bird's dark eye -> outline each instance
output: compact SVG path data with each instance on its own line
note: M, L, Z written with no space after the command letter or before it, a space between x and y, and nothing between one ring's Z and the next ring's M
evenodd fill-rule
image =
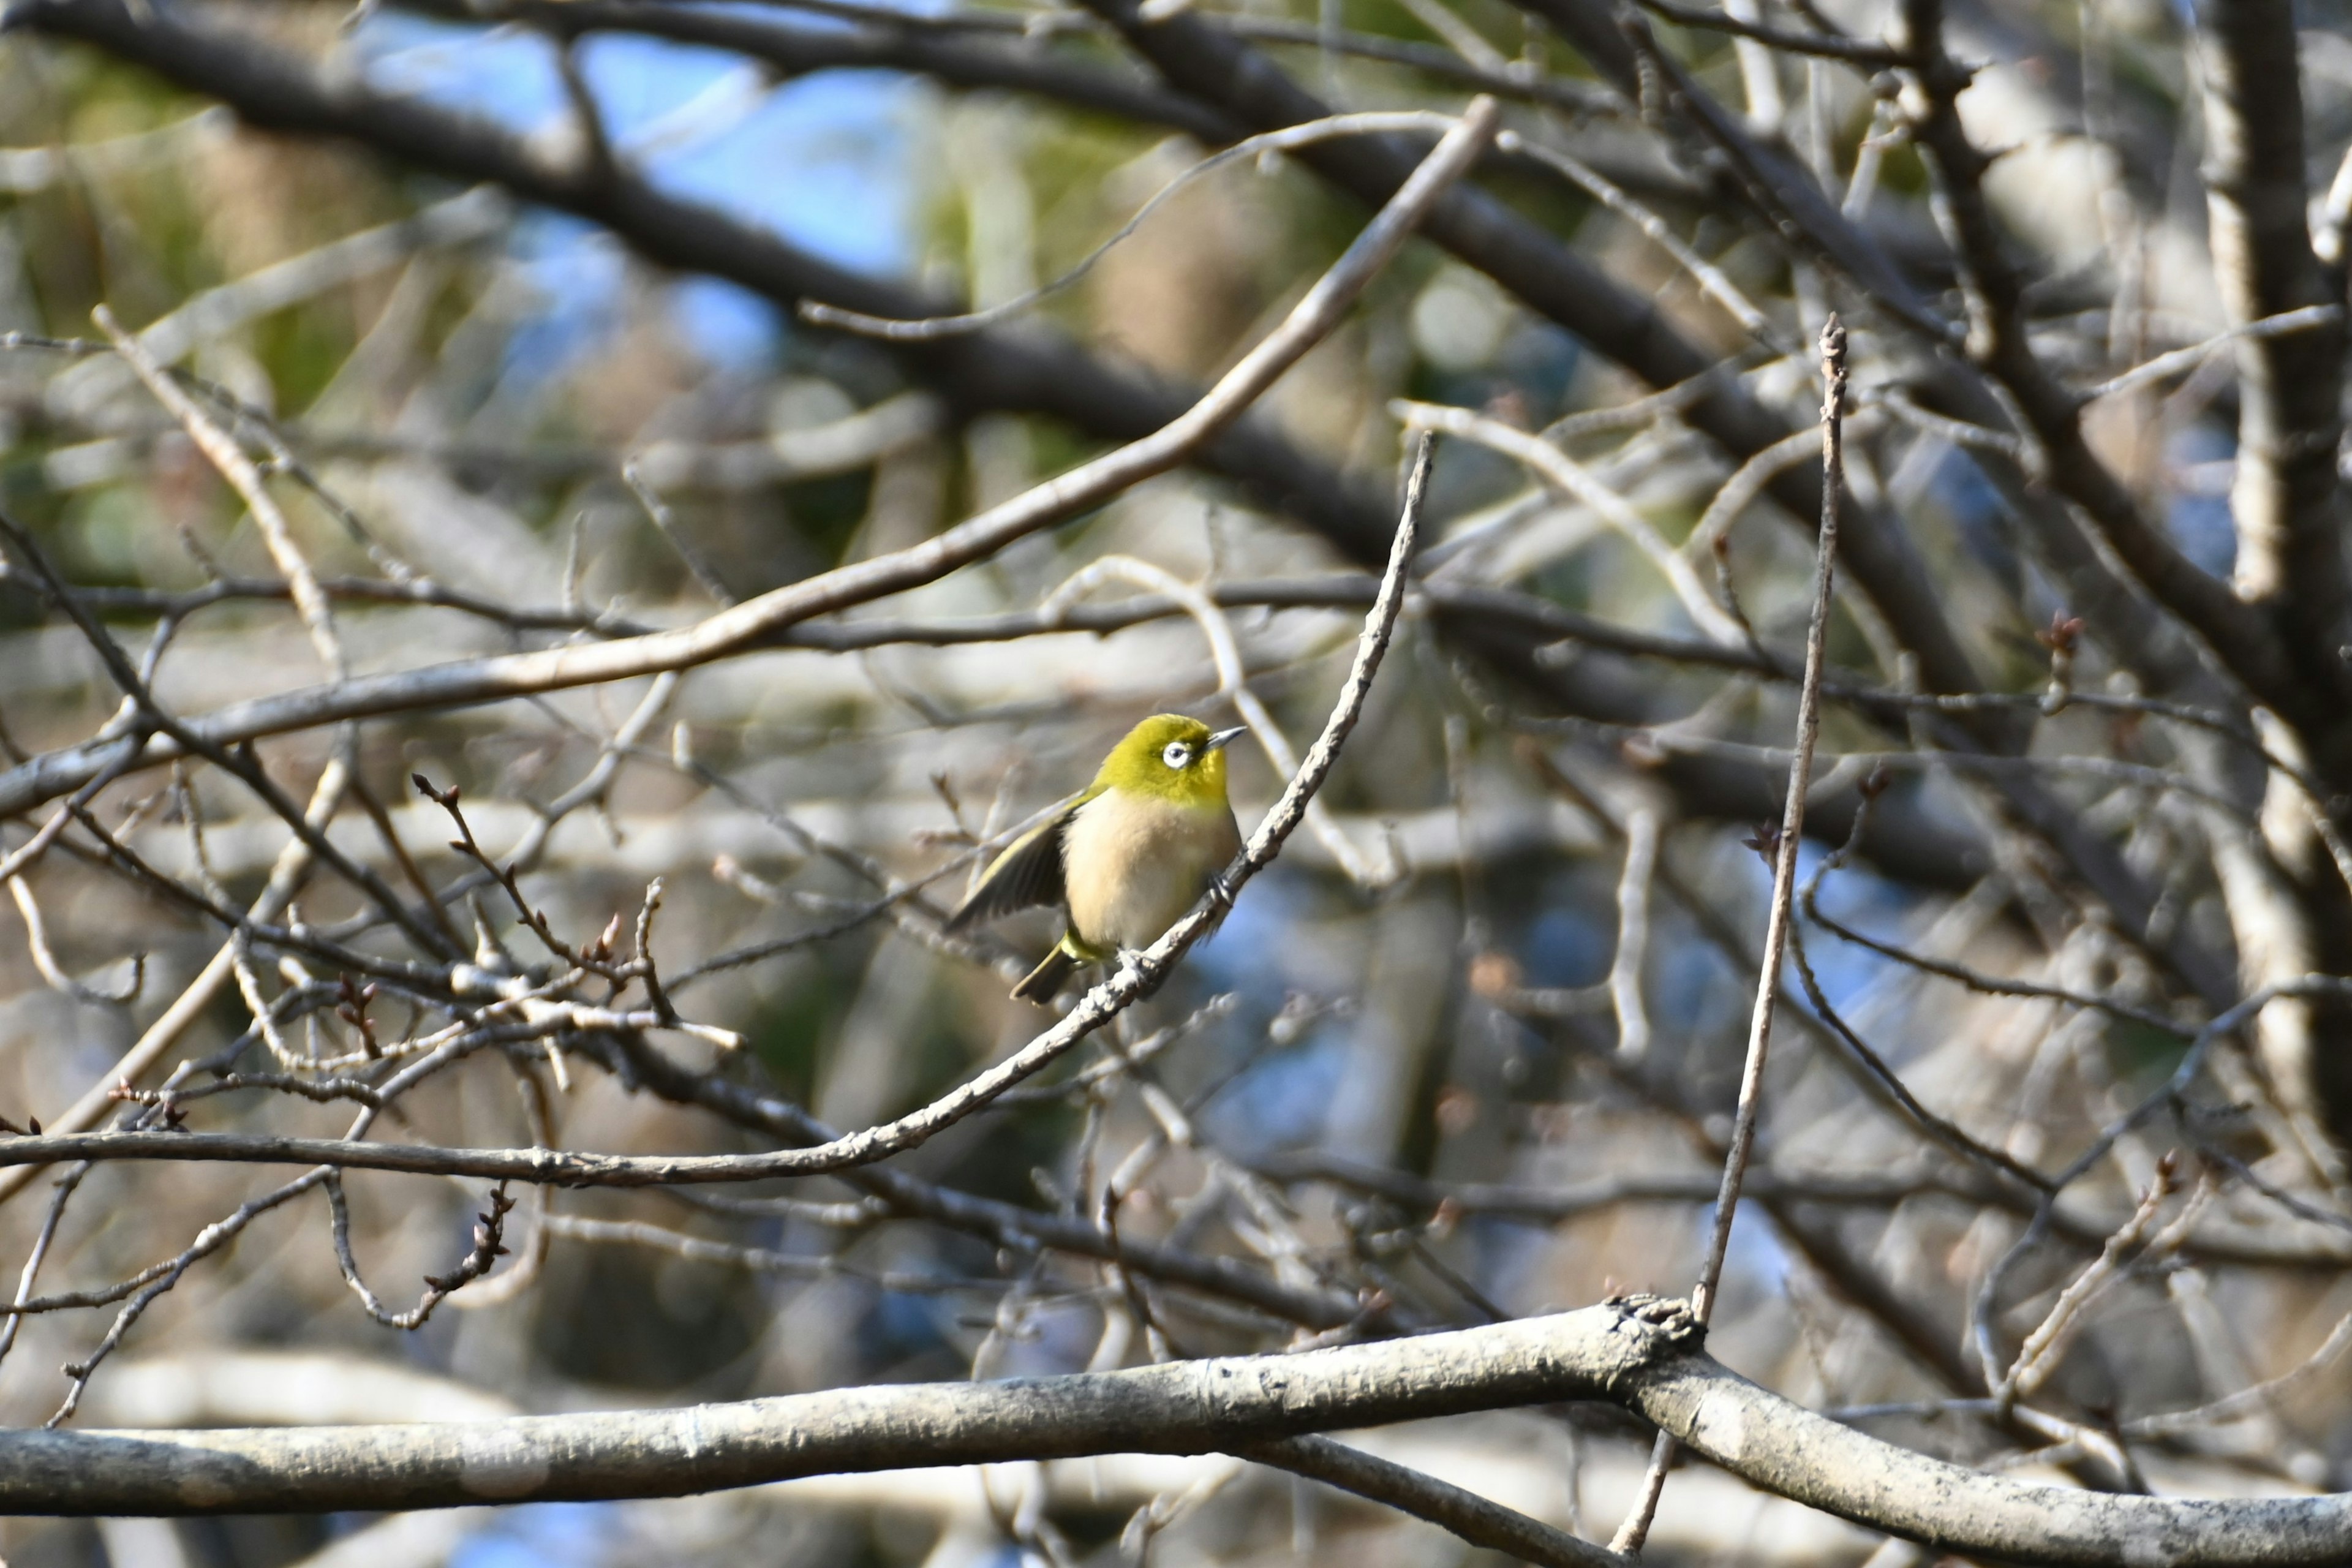
M1164 763L1171 769L1181 770L1187 766L1192 759L1191 748L1184 742L1171 742L1164 750L1162 754Z

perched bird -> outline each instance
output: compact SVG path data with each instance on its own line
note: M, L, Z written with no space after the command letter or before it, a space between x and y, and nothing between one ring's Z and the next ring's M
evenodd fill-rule
M1091 784L1059 816L1020 837L993 860L970 895L946 923L949 930L1032 906L1066 904L1070 918L1061 942L1011 993L1016 998L1047 1004L1075 967L1110 961L1121 951L1147 948L1189 910L1241 848L1240 836L1228 802L1224 747L1244 729L1217 731L1183 715L1161 714L1140 721L1108 755Z

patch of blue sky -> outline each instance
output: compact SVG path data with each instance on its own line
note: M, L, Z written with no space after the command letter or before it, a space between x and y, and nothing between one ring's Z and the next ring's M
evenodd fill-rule
M1265 1030L1293 992L1327 997L1342 994L1354 984L1353 958L1342 958L1306 935L1317 917L1307 883L1292 868L1279 862L1249 884L1216 932L1189 954L1184 971L1199 986L1190 996L1230 992L1239 1003L1223 1036L1234 1049L1264 1043ZM1345 1016L1328 1018L1295 1047L1265 1054L1220 1092L1201 1113L1217 1143L1246 1159L1278 1149L1310 1146L1322 1133L1349 1058Z
M961 1310L959 1298L876 1290L865 1296L857 1318L859 1340L866 1356L877 1361L897 1361L931 1351L952 1348L948 1330Z
M520 318L509 338L499 377L502 391L517 383L525 385L554 376L619 329L626 266L621 248L598 226L562 214L535 208L523 213L509 235L509 258L533 303Z
M2212 574L2226 577L2235 569L2236 531L2228 492L2233 475L2237 441L2228 430L2212 423L2196 422L2182 428L2168 441L2164 458L2173 482L2165 505L2165 521L2177 544L2192 562Z
M1962 543L1976 558L2006 579L2017 570L2016 554L2007 535L2006 505L1973 455L1957 448L1946 448L1925 485L1925 492L1933 496L1950 518Z
M1317 1029L1304 1043L1259 1059L1200 1113L1213 1143L1245 1163L1279 1150L1312 1147L1323 1135L1353 1054L1343 1025Z
M1575 900L1576 889L1562 880L1528 928L1522 947L1522 965L1526 984L1546 987L1570 987L1594 984L1606 979L1614 945L1613 929L1604 929L1592 909Z
M1843 940L1802 917L1801 895L1831 848L1810 836L1800 842L1797 874L1798 910L1806 952L1825 995L1842 1014L1864 998L1872 986L1912 971L1895 962ZM1927 904L1915 893L1874 873L1859 861L1850 859L1822 882L1818 900L1824 913L1843 925L1898 943L1914 934ZM1736 858L1736 874L1746 886L1736 908L1752 911L1759 929L1770 893L1771 868L1759 856L1743 853ZM1654 990L1671 996L1675 987L1663 979ZM1816 765L1815 779L1822 777L1823 765Z
M1827 916L1848 928L1901 944L1916 936L1928 907L1916 893L1881 877L1851 859L1822 882L1819 905ZM1822 990L1832 1005L1859 1028L1863 1023L1853 1012L1876 988L1916 974L1910 967L1838 937L1808 921L1802 931L1807 954ZM1800 852L1800 891L1827 852L1818 842L1807 840ZM1874 1044L1899 1054L1899 1042L1874 1040Z
M1564 1304L1549 1299L1543 1290L1557 1261L1555 1231L1550 1225L1530 1220L1490 1215L1473 1215L1460 1229L1472 1249L1472 1263L1465 1272L1491 1300L1512 1311L1549 1310Z
M773 363L787 331L775 306L762 296L721 279L692 277L680 279L670 289L669 307L691 347L700 358L720 371L747 374L761 373Z
M1745 1021L1752 977L1726 985L1727 972L1723 957L1712 945L1686 931L1677 911L1656 908L1654 901L1654 929L1648 955L1645 999L1654 1031L1693 1040Z
M1743 1203L1735 1215L1724 1262L1727 1283L1740 1282L1765 1294L1777 1295L1783 1290L1793 1263L1789 1252L1769 1218L1756 1212L1752 1204Z
M607 1560L604 1548L616 1535L616 1505L602 1503L546 1503L504 1508L487 1527L462 1542L447 1560L450 1568L583 1568Z
M907 277L918 258L916 151L926 89L887 72L824 71L772 87L740 58L720 51L619 35L600 35L583 42L581 68L604 115L606 133L624 157L646 171L664 191L713 208L847 270L880 277ZM520 134L562 134L571 110L547 41L512 29L466 27L386 10L373 14L353 39L372 80L381 87L462 108ZM684 279L667 297L687 342L720 368L755 369L772 357L786 330L772 307L748 291L713 279ZM622 287L618 269L570 279L551 308L588 323L609 322ZM520 254L535 265L551 262L562 247L588 245L593 226L542 216L517 226ZM529 348L530 371L550 370L545 339Z
M485 27L442 21L388 7L372 10L350 40L373 87L460 108L510 130L530 132L565 110L563 89L545 38L517 27Z
M740 62L727 55L652 40L607 36L586 55L586 75L607 109L624 149L643 128L653 127L644 163L665 189L776 232L826 261L863 273L898 277L912 271L917 251L911 199L914 120L928 91L890 72L826 70L796 79L751 100L732 98L727 84ZM684 114L690 100L703 96L711 108L698 136ZM607 83L632 82L637 114L624 112ZM658 137L663 116L671 116L667 143Z
M1214 933L1188 957L1187 963L1213 991L1240 993L1244 1000L1278 1008L1289 988L1328 988L1339 977L1318 971L1309 944L1296 940L1296 933L1314 918L1305 890L1286 864L1278 863L1250 883Z

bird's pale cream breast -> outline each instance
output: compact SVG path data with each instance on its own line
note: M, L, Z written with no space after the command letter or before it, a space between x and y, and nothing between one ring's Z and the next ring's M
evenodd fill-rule
M1241 841L1230 809L1222 803L1204 809L1113 789L1078 808L1063 838L1066 883L1072 929L1090 947L1123 949L1147 947L1187 911L1207 888L1211 878L1237 854Z

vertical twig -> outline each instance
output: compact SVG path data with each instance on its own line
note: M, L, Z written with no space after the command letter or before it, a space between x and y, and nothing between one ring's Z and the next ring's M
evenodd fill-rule
M1629 1060L1645 1054L1651 1035L1642 987L1650 922L1649 903L1659 838L1658 812L1645 806L1629 813L1625 826L1625 854L1617 895L1619 920L1617 944L1607 983L1618 1023L1618 1052Z
M1754 1143L1780 974L1792 921L1796 868L1820 720L1820 698L1843 483L1842 426L1847 377L1845 330L1833 312L1825 322L1819 340L1825 389L1822 416L1823 456L1822 507L1794 748L1783 816L1773 848L1774 872L1768 923L1735 1121L1717 1202L1709 1246L1692 1298L1693 1312L1702 1326L1707 1321L1717 1296L1744 1175ZM1674 1437L1660 1433L1637 1504L1611 1544L1617 1552L1638 1554L1647 1535L1676 1446Z
M592 194L609 192L619 183L620 168L603 114L585 74L580 57L582 40L576 36L551 35L550 39L558 73L575 121L579 157L572 176Z
M137 339L123 331L105 305L95 308L92 318L141 382L183 428L205 459L243 499L273 561L287 580L290 595L318 655L331 679L341 680L349 671L328 598L293 537L291 527L269 493L262 473L234 438L205 415Z

